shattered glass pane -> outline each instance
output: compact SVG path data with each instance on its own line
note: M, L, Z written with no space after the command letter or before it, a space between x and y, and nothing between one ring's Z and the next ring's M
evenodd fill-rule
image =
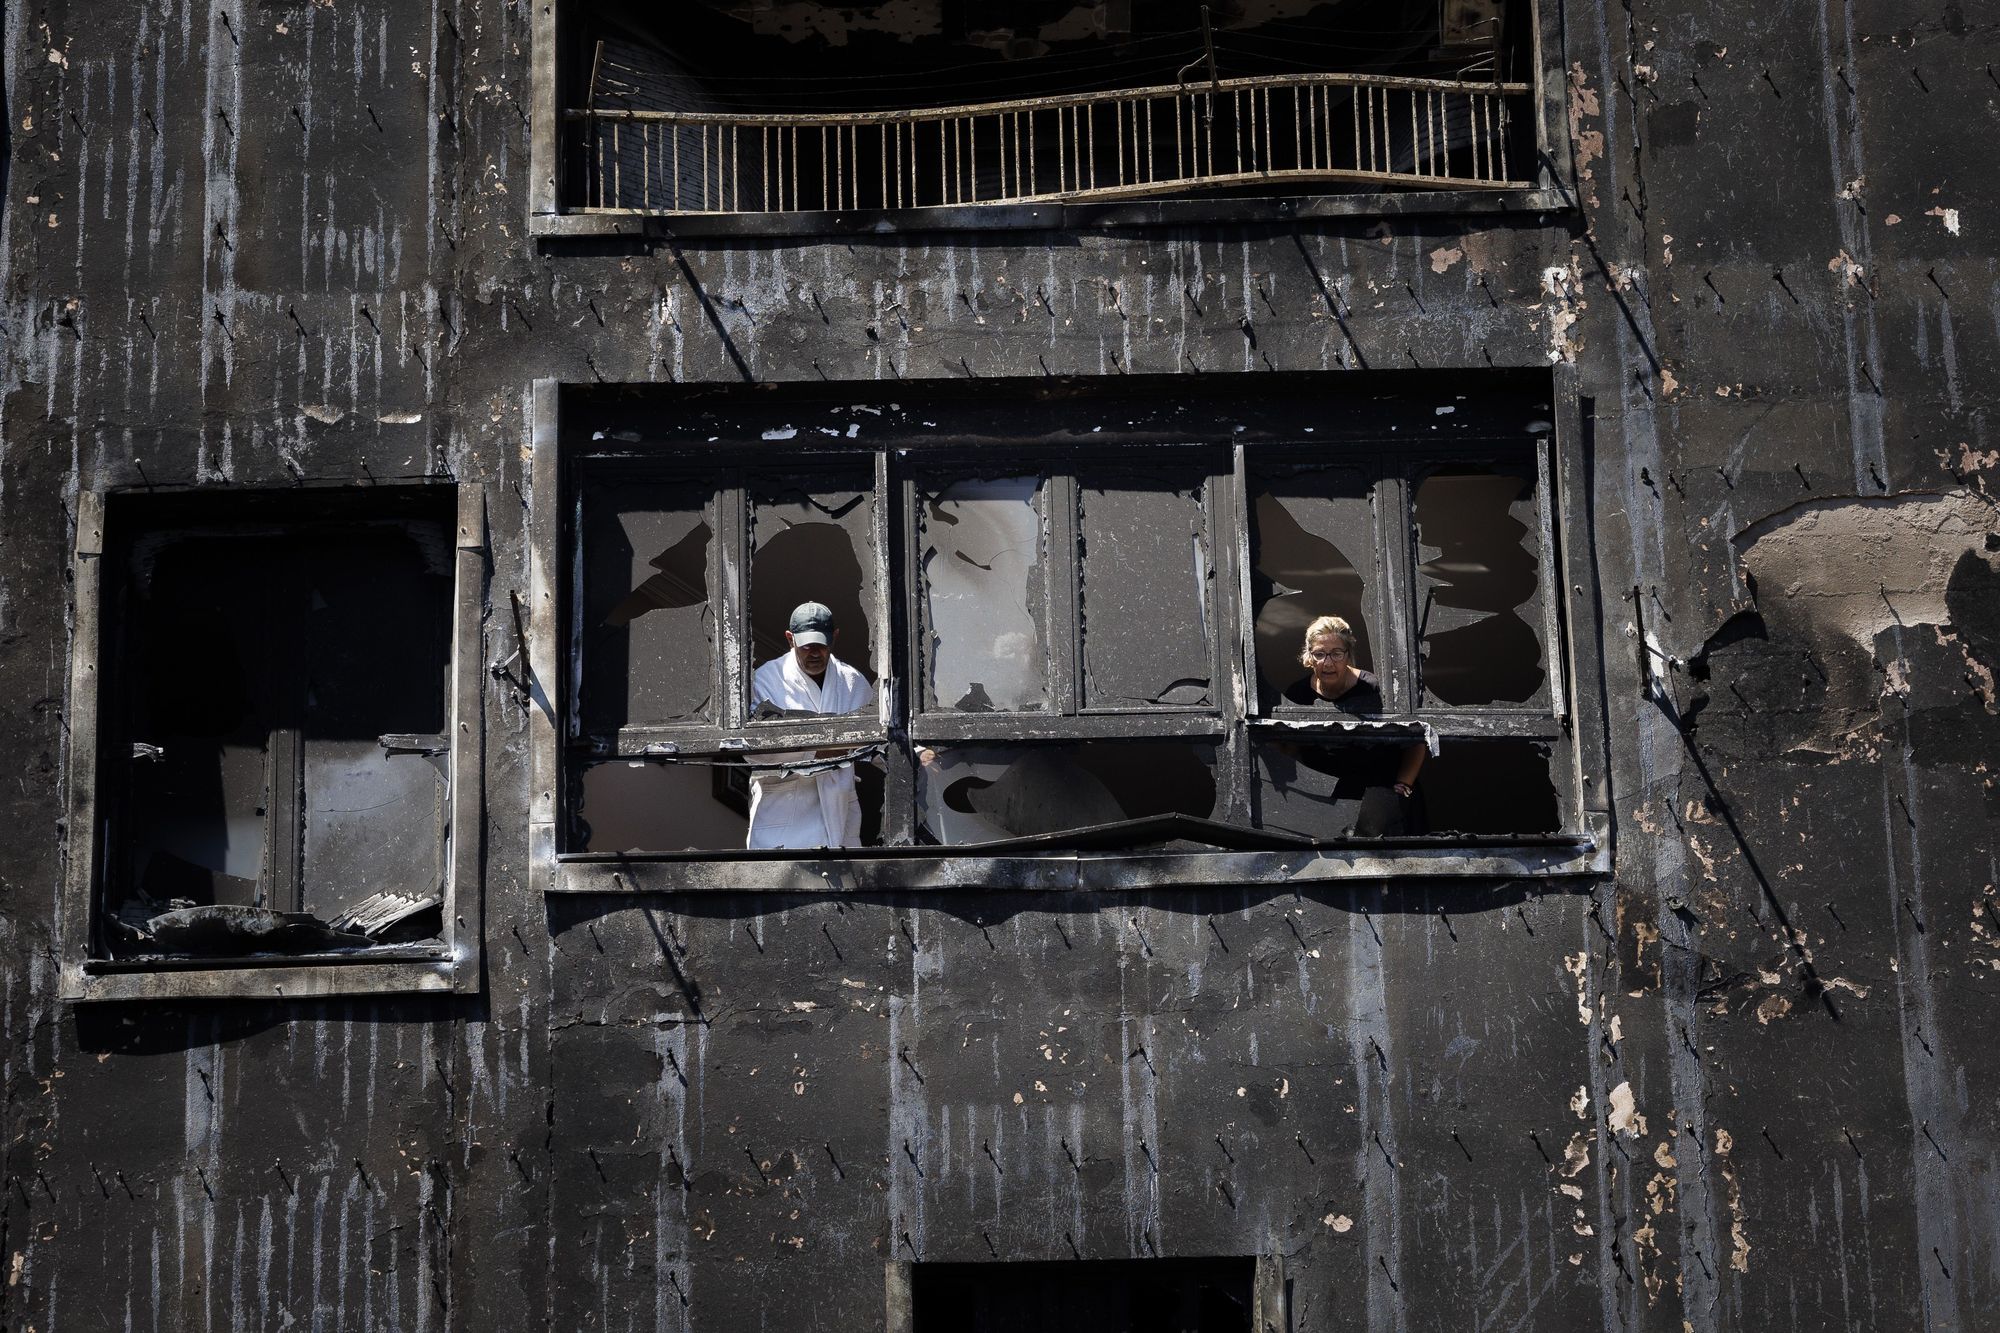
M1100 826L1174 812L1213 819L1217 800L1214 746L1184 741L1095 741L1055 745L967 745L919 753L919 800L922 831L943 845L972 844Z
M1257 827L1319 839L1397 836L1421 832L1421 795L1430 772L1428 764L1418 778L1417 798L1403 799L1392 789L1403 753L1411 742L1406 739L1357 740L1344 737L1338 740L1298 739L1259 742L1255 747L1254 819Z
M1129 708L1155 704L1200 705L1210 703L1209 592L1212 564L1199 475L1176 477L1080 478L1080 632L1086 708Z
M1551 744L1528 739L1470 740L1453 737L1445 739L1438 755L1426 760L1417 788L1424 801L1429 829L1437 833L1484 834L1533 834L1559 831L1562 825L1557 792L1551 777Z
M1046 711L1050 707L1044 634L1043 520L1038 503L1042 480L1035 476L967 479L919 493L917 523L925 645L924 700L927 707L962 712Z
M1434 471L1417 482L1413 504L1418 566L1418 626L1422 646L1421 667L1426 702L1451 706L1539 702L1546 698L1547 675L1542 640L1539 529L1535 479L1531 469L1494 466Z
M716 624L710 598L710 556L714 529L710 490L691 486L621 485L588 488L584 495L580 709L584 729L597 733L625 726L712 719Z
M1377 581L1377 544L1373 513L1373 483L1357 470L1317 469L1273 474L1253 482L1252 519L1252 604L1255 609L1254 636L1260 693L1267 708L1281 701L1285 689L1309 675L1301 660L1306 627L1323 614L1345 618L1356 633L1355 667L1374 670L1368 615Z
M303 565L305 693L299 749L304 799L302 909L328 919L380 893L418 899L441 895L443 882L451 567L444 529L427 525L417 541L386 527L351 542L316 544ZM398 752L381 743L384 736L402 737Z
M752 564L749 595L751 663L757 666L789 652L785 637L792 608L805 601L818 601L832 610L838 633L834 654L872 681L876 679L873 613L877 598L877 562L873 552L874 499L872 476L810 477L801 485L759 482L751 492Z

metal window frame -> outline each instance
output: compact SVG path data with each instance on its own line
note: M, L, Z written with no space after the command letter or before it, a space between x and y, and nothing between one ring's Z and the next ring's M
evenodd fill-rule
M1520 0L1530 21L1536 186L1525 190L1450 189L1254 198L1174 198L1118 202L951 206L901 209L767 214L661 215L637 211L587 211L563 205L561 40L571 0L534 0L530 41L528 234L538 240L599 239L663 240L669 238L874 234L952 230L1085 230L1350 217L1569 213L1579 209L1567 120L1564 0Z
M938 743L1110 737L1204 737L1221 735L1228 723L1219 685L1239 669L1223 629L1237 619L1232 542L1217 539L1232 508L1227 508L1228 453L1210 442L1138 445L1113 463L1074 452L1028 458L1042 482L1037 505L1045 539L1040 566L1044 600L1043 657L1051 707L1046 712L965 713L922 703L927 666L923 581L917 576L919 472L974 468L998 476L1027 474L1019 457L987 465L974 450L956 454L948 443L928 452L925 461L905 469L897 492L906 561L887 566L886 580L897 585L911 629L901 653L909 686L907 715L901 719L914 743ZM1202 515L1213 572L1204 609L1212 627L1204 643L1212 699L1207 705L1093 706L1086 701L1083 556L1080 537L1085 480L1097 467L1140 472L1148 462L1181 462L1183 457L1200 468Z
M980 887L1057 891L1116 891L1253 882L1296 883L1422 877L1477 879L1607 875L1612 866L1607 744L1599 690L1567 688L1567 717L1544 710L1435 710L1425 718L1447 735L1549 739L1551 774L1567 828L1560 834L1375 840L1297 850L1003 854L981 848L883 847L838 856L725 850L628 854L564 851L559 837L566 747L552 699L566 698L569 652L558 591L569 572L566 481L560 381L540 379L531 388L531 596L526 636L535 705L531 717L534 792L530 808L531 882L543 893L714 892L872 892ZM1597 680L1595 642L1575 633L1569 621L1595 592L1588 542L1563 546L1562 532L1588 533L1588 485L1574 372L1559 366L1552 375L1555 419L1544 448L1554 491L1544 496L1544 576L1562 578L1549 599L1563 632L1545 650L1566 681ZM1252 723L1283 727L1284 719L1256 718L1248 709L1254 658L1222 626L1249 620L1246 532L1218 532L1213 547L1232 546L1230 569L1217 572L1218 638L1228 679L1216 695L1223 716L1139 715L1097 724L1104 737L1213 737L1218 743L1218 786L1229 794L1248 790ZM884 727L913 743L889 748L884 835L908 834L907 822L892 822L897 805L915 808L908 752L927 738L1024 742L1087 739L1088 717L974 715L950 737L933 736L910 715L907 678L877 695L885 702ZM900 568L909 534L890 523L888 643L906 642L914 612ZM1244 446L1236 445L1230 472L1213 480L1235 512L1245 512ZM856 744L882 735L869 726L806 723L812 734ZM713 753L742 751L716 728ZM759 748L800 748L800 737L790 736Z
M828 450L798 474L806 481L838 471L842 462L866 462L871 473L865 490L871 495L874 623L884 628L871 648L877 683L877 716L866 722L853 715L820 721L799 719L754 721L749 716L756 664L752 644L740 628L749 623L754 557L754 480L761 470L743 461L703 463L692 455L683 456L686 474L673 476L697 485L712 479L713 511L707 593L718 627L710 669L712 717L684 722L622 724L612 731L593 731L583 725L579 673L570 668L563 678L567 713L561 720L566 745L608 759L757 753L885 741L899 660L890 647L889 616L891 575L886 541L885 488L887 461L878 451ZM570 489L564 503L578 547L566 550L568 599L566 633L571 644L582 639L583 575L580 545L583 526L583 485ZM600 459L599 469L614 474L626 465L615 459Z
M82 492L77 497L70 569L73 609L67 719L67 843L57 926L60 996L74 1002L189 999L297 1000L341 995L476 992L482 984L481 850L484 842L484 738L481 627L489 558L484 487L461 481L457 484L449 682L450 776L442 938L435 944L389 945L348 953L217 958L197 956L115 960L92 955L103 898L99 882L106 859L100 818L100 681L104 673L105 511L110 494L158 494L156 488ZM190 491L225 496L234 488L201 486Z

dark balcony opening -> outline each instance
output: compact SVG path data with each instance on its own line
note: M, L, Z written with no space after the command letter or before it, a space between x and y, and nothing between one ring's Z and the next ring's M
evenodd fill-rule
M1219 0L1205 29L1196 0L1150 4L1023 0L979 7L948 0L848 5L753 5L744 0L706 0L674 7L671 20L614 0L570 0L577 17L566 32L560 90L566 112L565 198L582 207L689 213L815 212L1200 194L1259 195L1397 186L1518 184L1533 176L1531 11L1523 0Z

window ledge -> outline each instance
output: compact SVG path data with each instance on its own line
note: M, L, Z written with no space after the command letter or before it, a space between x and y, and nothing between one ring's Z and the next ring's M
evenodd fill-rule
M1559 189L1529 188L1217 199L1192 198L1094 203L987 205L823 212L672 214L632 210L584 210L530 215L530 234L545 240L626 238L648 240L765 236L769 237L1005 230L1081 230L1216 223L1287 222L1330 218L1457 215L1552 215L1571 211L1574 205Z
M467 992L477 990L478 968L425 947L389 946L342 955L259 955L225 959L173 958L87 961L63 968L62 997L75 1002L230 998L307 999L346 995Z
M1592 814L1586 834L1477 839L1426 845L1414 839L1267 851L1185 851L1079 852L1031 855L940 854L930 847L820 859L715 858L713 854L633 856L573 855L558 857L549 893L842 893L954 891L1117 892L1175 887L1273 885L1417 878L1541 878L1608 875L1612 870L1607 818Z

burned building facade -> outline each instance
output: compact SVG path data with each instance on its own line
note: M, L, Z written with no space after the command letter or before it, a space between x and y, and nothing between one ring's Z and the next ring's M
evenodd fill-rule
M1996 1078L1981 1039L2000 967L1995 855L2000 579L1992 377L2000 362L1990 143L2000 117L2000 28L1967 5L1632 0L797 2L52 0L6 9L6 387L0 427L0 643L8 786L1 1328L614 1329L1645 1329L1981 1327L1997 1303ZM850 713L773 708L751 686L803 601L825 602L873 698ZM754 786L853 768L860 846L747 850ZM1357 719L1299 703L1305 627L1342 616L1384 709ZM1390 750L1421 766L1393 831L1357 820L1353 774Z

